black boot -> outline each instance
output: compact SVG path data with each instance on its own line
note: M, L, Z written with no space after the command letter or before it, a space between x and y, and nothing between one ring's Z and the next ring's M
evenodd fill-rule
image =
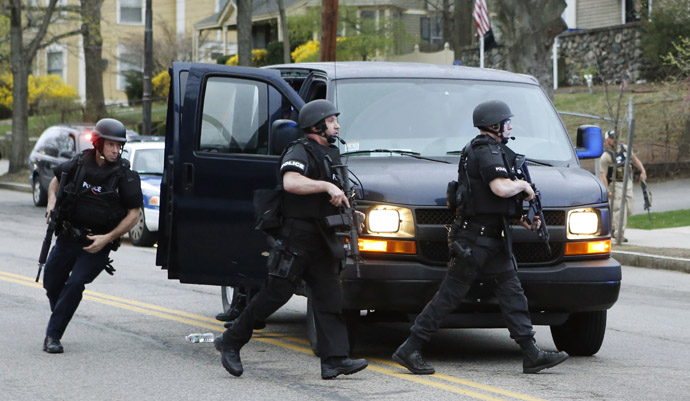
M48 337L45 337L43 346L43 350L48 353L63 353L64 349L62 345L61 344L59 339L47 336Z
M222 312L216 315L215 318L220 321L228 322L232 321L236 318L238 317L241 312L239 309L235 308L230 308L228 311Z
M241 376L243 372L243 368L240 357L240 349L227 346L222 343L222 335L221 335L214 339L214 345L217 350L221 353L221 361L224 368L232 375L237 377Z
M434 374L435 370L432 365L431 365L424 360L421 353L422 341L412 335L394 352L392 356L393 360L406 368L414 374L421 375Z
M322 379L327 380L332 379L342 374L348 375L356 373L364 369L368 366L368 362L364 359L357 359L353 360L348 357L333 357L321 362L321 371Z
M561 352L545 351L538 348L533 338L528 340L519 341L519 344L523 352L523 373L537 373L542 370L556 366L566 360L569 356L566 352L562 351Z

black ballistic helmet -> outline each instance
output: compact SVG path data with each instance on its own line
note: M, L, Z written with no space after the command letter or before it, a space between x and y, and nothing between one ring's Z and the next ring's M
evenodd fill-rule
M474 110L473 115L473 123L475 127L488 127L502 122L514 116L507 104L501 101L495 100L480 103Z
M100 137L101 138L124 143L127 141L126 136L126 129L124 125L119 121L111 118L105 118L98 121L95 127L94 132L95 136L94 140Z
M317 99L319 100L314 100L306 104L301 110L298 119L299 129L304 130L315 125L326 118L332 116L338 116L340 113L330 101L323 99Z

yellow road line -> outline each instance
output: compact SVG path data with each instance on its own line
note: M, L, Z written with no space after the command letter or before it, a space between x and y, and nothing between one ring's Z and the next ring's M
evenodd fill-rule
M402 367L394 362L378 358L371 358L365 357L368 361L376 363L376 365L370 365L368 369L379 373L431 387L481 400L494 401L501 401L505 398L496 398L491 395L447 384L443 382L453 383L506 397L528 401L544 401L544 400L526 395L450 376L437 373L433 375L421 376L410 374ZM224 331L223 324L214 319L203 316L133 300L87 290L85 290L85 299L131 311L156 316L160 318L207 329ZM258 330L253 338L258 341L312 356L312 351L306 339L286 336L268 331ZM42 289L42 282L36 283L33 278L8 272L0 271L0 279L6 281ZM385 366L397 369L392 370Z

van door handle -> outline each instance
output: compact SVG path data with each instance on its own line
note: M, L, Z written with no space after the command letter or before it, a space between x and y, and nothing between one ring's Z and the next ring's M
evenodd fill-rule
M183 186L185 191L191 191L194 185L194 167L193 163L183 163L183 170L184 171L183 178Z

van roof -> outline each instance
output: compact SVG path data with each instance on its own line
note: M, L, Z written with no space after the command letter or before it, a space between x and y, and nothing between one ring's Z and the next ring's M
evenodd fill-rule
M332 79L367 78L426 78L479 80L498 81L522 83L538 85L538 81L533 76L492 69L447 65L441 65L422 63L388 62L359 62L321 62L284 64L268 66L267 68L278 69L286 71L299 69L316 70L323 71Z

